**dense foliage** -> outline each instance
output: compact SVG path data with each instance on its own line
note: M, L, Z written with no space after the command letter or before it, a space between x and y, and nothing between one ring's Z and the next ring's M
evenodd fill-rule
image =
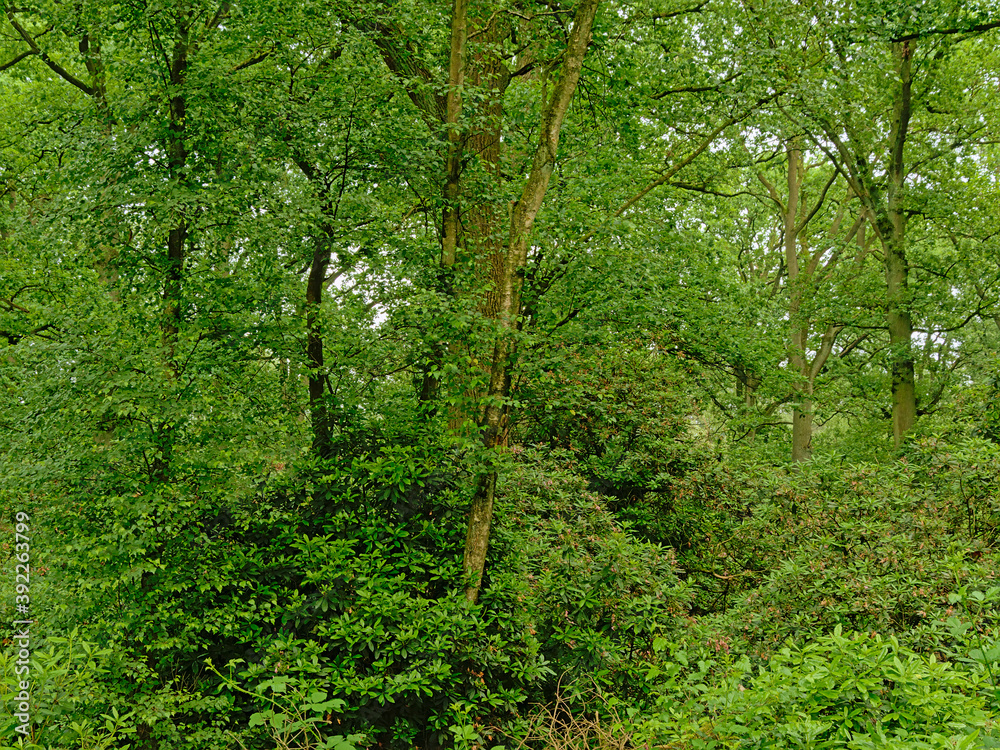
M435 748L1000 748L1000 370L1000 247L997 242L999 17L992 3L951 0L772 0L389 3L48 0L4 7L0 37L0 493L0 748L147 750Z

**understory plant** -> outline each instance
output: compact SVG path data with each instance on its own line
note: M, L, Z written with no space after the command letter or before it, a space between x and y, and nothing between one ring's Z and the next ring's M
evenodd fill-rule
M755 663L750 657L699 659L697 668L667 669L659 675L657 704L644 725L644 734L659 745L674 748L850 748L953 748L1000 747L1000 735L997 731L998 706L988 671L976 660L946 661L934 653L917 653L894 638L867 632L846 633L838 627L831 634L782 646L765 662ZM676 649L671 657L688 664L688 654Z

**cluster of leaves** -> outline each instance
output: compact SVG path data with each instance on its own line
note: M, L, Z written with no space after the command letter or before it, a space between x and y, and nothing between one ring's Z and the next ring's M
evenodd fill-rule
M551 674L565 687L581 693L592 687L627 694L642 693L642 676L635 668L639 655L651 650L654 637L673 630L688 605L688 591L677 578L674 550L640 539L608 509L607 498L587 491L586 481L575 469L575 459L570 452L517 448L516 461L498 501L505 511L496 533L497 545L505 551L492 575L494 585L483 606L519 613L534 636ZM556 684L550 681L546 691L553 696Z
M921 748L964 748L1000 746L995 730L997 711L994 695L996 687L982 659L943 660L936 655L913 651L894 638L871 633L847 633L837 626L832 633L802 642L783 645L766 663L755 665L750 658L714 657L673 648L665 671L651 670L660 688L656 711L643 728L650 735L677 748L849 748L853 750L880 747ZM975 652L968 640L961 644L967 654Z
M137 506L104 499L38 542L39 551L68 533L44 558L58 573L48 578L63 589L62 606L47 611L40 641L57 650L62 622L80 622L82 648L90 659L57 673L39 652L34 706L60 705L58 713L35 725L35 742L54 746L99 718L103 729L89 736L162 742L177 748L310 741L315 747L449 745L460 737L485 739L489 726L510 725L527 700L546 700L560 680L580 697L590 687L638 695L644 691L638 656L651 651L653 639L674 628L688 596L676 577L673 551L635 538L573 469L571 455L516 450L498 495L504 519L497 533L489 586L478 609L453 596L460 581L464 498L426 468L431 456L398 446L376 449L344 469L318 475L308 466L275 474L270 487L222 514L208 514L207 505L167 499L174 511L168 518L146 497L147 515L131 513ZM85 686L64 701L59 675ZM92 540L90 551L65 541L85 535ZM227 668L224 675L203 663L206 656ZM98 566L103 575L84 574L89 565ZM157 674L174 676L166 686ZM348 493L331 503L335 490Z

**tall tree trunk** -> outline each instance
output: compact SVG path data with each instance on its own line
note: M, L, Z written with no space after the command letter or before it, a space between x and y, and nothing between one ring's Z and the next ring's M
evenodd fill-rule
M512 78L499 46L510 30L499 16L492 14L486 19L461 17L464 32L453 18L450 82L446 105L449 145L444 196L441 269L445 283L441 290L454 298L461 292L453 287L452 269L459 260L459 253L474 264L477 280L486 291L479 309L489 319L497 319L497 309L494 301L501 282L505 252L504 239L508 211L498 205L495 193L503 190L500 170L503 97ZM457 435L482 417L476 407L484 395L465 385L460 385L466 392L449 407L448 430ZM462 195L462 164L474 160L486 184L476 201ZM473 125L460 131L461 95L464 85L479 92L482 99L477 105ZM455 3L455 19L467 11L464 1ZM467 38L473 34L476 40L475 49L466 49ZM488 361L488 354L476 356L481 361ZM452 344L451 355L458 351L457 343ZM424 393L433 393L434 389L424 386ZM442 350L438 356L442 361L446 353Z
M503 96L512 79L506 61L498 48L508 29L495 13L484 20L468 17L468 0L456 0L453 7L448 91L445 100L445 126L448 145L443 196L440 268L441 280L440 291L452 297L460 293L454 286L453 269L459 261L460 252L475 263L478 281L488 289L480 309L488 319L497 318L496 291L501 282L504 259L504 227L508 212L498 208L495 197L489 191L501 189L500 164ZM449 431L458 433L481 416L472 408L484 395L469 389L462 398L451 405L448 413ZM463 164L474 158L490 183L484 198L474 201L463 198ZM439 346L431 355L431 366L424 372L420 395L429 412L433 412L439 384L435 373L448 354ZM466 85L482 93L483 101L477 105L474 125L462 128L463 89ZM467 40L473 33L476 39L476 50L467 50ZM454 355L459 346L453 342L450 353Z
M188 227L182 207L178 213L174 227L168 231L166 269L163 296L163 315L161 325L161 339L168 367L176 374L176 345L182 317L181 298ZM170 64L169 75L171 90L169 102L169 119L167 135L167 153L170 181L184 182L186 162L185 126L186 102L184 87L188 64L188 34L187 19L183 16L178 20L177 33Z
M899 85L894 97L892 121L888 141L889 150L884 200L879 182L875 177L866 152L859 150L861 141L855 135L849 117L837 126L827 123L823 125L827 139L835 145L841 157L840 168L854 192L862 202L884 251L887 298L886 307L886 326L890 341L890 361L893 437L898 449L906 434L916 424L917 410L914 358L912 350L912 324L906 251L906 217L902 202L906 173L904 156L912 110L912 59L918 41L913 39L892 44L891 52ZM841 136L845 130L855 145L851 149ZM862 231L859 235L859 244L864 245Z
M886 307L886 326L889 336L893 434L896 447L900 446L906 434L916 424L917 414L914 356L912 350L912 324L906 251L906 217L902 201L906 172L904 155L912 109L912 59L917 43L916 39L892 44L891 52L899 85L894 97L893 116L888 141L889 149L885 196L883 201L882 192L865 153L848 147L841 137L841 132L828 124L824 126L827 138L835 144L841 157L840 167L855 193L861 200L884 250L887 298ZM843 124L850 136L853 129L848 121Z
M802 320L801 311L805 283L809 281L801 276L798 254L797 224L801 199L801 186L804 169L800 143L795 139L787 144L787 203L785 207L783 232L785 260L789 287L789 322L790 328L789 345L789 361L796 378L792 385L794 401L792 425L792 461L807 461L811 457L812 407L809 368L806 351L809 331L807 322Z
M561 75L543 109L539 141L535 150L531 168L520 198L513 208L507 248L497 290L496 320L499 330L491 360L489 384L484 412L480 423L485 449L494 450L500 443L511 379L511 369L516 352L513 336L521 310L521 297L530 235L534 221L541 207L554 168L560 132L579 80L585 55L590 43L592 26L600 0L582 0L576 12L562 64ZM465 595L469 602L478 600L489 542L497 475L490 470L479 477L470 509L463 563L466 584Z
M513 339L521 312L521 291L527 259L528 239L553 171L560 130L578 83L600 0L582 0L577 8L559 70L561 74L544 106L533 161L519 201L509 210L495 205L467 206L463 223L461 166L471 146L499 181L500 122L502 98L511 78L499 54L489 46L502 38L502 19L491 16L475 34L483 53L470 63L465 47L470 36L467 0L454 0L447 96L427 94L430 88L419 83L433 81L434 75L417 61L412 46L393 22L360 22L370 32L388 67L405 84L408 95L432 131L445 125L448 145L443 194L441 271L446 280L462 249L475 254L481 282L489 278L481 311L496 324L497 333L487 367L488 385L481 414L477 420L485 449L492 452L501 444L515 350ZM489 541L497 473L485 471L477 478L470 511L463 564L466 597L471 603L478 599ZM476 111L482 118L473 131L460 132L461 86L467 78L485 90L488 101ZM420 394L424 401L433 398L438 387L425 372ZM468 416L452 414L449 420L453 429ZM501 228L509 218L510 226L505 233Z
M461 187L463 158L467 133L461 129L462 95L466 73L466 47L468 35L468 12L469 0L454 0L451 25L448 86L444 101L444 125L447 144L441 230L441 252L439 262L439 291L449 296L455 294L453 273L462 239L462 222ZM427 414L436 414L441 370L446 357L446 346L436 341L432 346L428 362L424 365L419 394L419 399ZM448 423L453 431L464 421L457 406L452 405Z
M509 204L500 203L495 197L504 191L501 174L501 146L503 95L512 81L507 62L497 48L510 30L493 14L476 33L478 49L470 55L468 77L469 83L483 93L485 99L477 113L479 125L468 134L467 153L476 155L487 198L469 206L467 211L465 244L467 252L474 261L478 289L486 290L479 302L480 313L488 320L497 320L500 316L499 294L503 286L507 258L505 236L508 232L511 215ZM469 388L465 394L465 408L457 408L451 416L449 427L456 434L469 422L480 424L484 415L481 405L484 394L481 390ZM489 367L490 355L488 351L478 356L485 371Z
M887 321L891 349L892 407L893 434L896 447L900 446L906 433L914 426L917 416L914 358L912 351L912 324L908 283L908 264L906 254L906 218L901 205L901 198L905 177L904 151L911 113L911 95L912 83L911 64L916 41L893 44L900 84L900 90L895 100L891 141L892 150L888 176L887 201L887 216L881 217L880 228L885 254L885 276L888 294Z
M161 325L161 344L168 377L175 381L178 375L177 347L183 316L182 303L185 255L188 238L188 228L184 208L178 210L173 228L168 231ZM171 56L169 71L170 90L168 106L167 155L169 179L181 185L186 182L187 152L185 138L186 95L185 88L189 50L189 16L180 10L177 21L176 36ZM167 481L173 457L174 425L169 421L163 421L157 426L155 438L160 452L151 463L151 474L161 481Z
M327 272L331 258L332 246L326 232L317 238L306 289L306 315L309 405L311 423L313 434L313 453L321 459L329 458L331 451L331 434L328 409L325 394L326 375L324 367L324 347L320 313Z
M313 435L312 450L315 456L325 460L332 455L332 422L326 393L328 378L325 368L324 333L322 322L322 307L325 289L330 282L330 266L333 260L336 233L335 224L346 182L350 159L350 143L353 121L348 124L345 137L344 162L340 178L339 193L335 188L330 175L322 168L293 147L294 153L293 160L310 183L321 202L322 222L315 236L314 252L310 264L305 296L307 379L310 421ZM342 272L336 272L335 279ZM336 59L333 55L328 60Z
M468 0L454 0L452 17L448 91L446 97L446 119L445 124L448 147L442 218L442 241L441 266L447 269L453 267L456 261L460 230L460 192L461 166L464 138L459 125L462 106L462 90L465 74L466 45L468 32Z

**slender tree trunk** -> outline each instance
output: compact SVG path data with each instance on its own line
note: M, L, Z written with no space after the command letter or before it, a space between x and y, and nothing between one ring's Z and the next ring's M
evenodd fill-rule
M178 212L174 226L168 232L161 326L161 341L164 360L169 378L175 381L179 373L177 346L183 318L182 302L188 227L183 206ZM189 49L189 18L182 12L178 17L175 40L171 56L169 72L170 90L168 108L168 124L166 148L170 181L178 183L186 183L185 169L187 165L186 134L186 101L185 88ZM151 466L153 477L167 482L173 457L174 425L165 420L156 429L155 438L160 452L153 460Z
M755 378L746 369L744 365L737 363L734 368L734 374L736 381L736 397L749 409L756 406L756 399L755 392L757 384Z
M886 249L886 280L890 301L887 312L887 322L892 354L891 374L893 433L896 448L900 446L907 432L914 426L917 416L914 360L912 350L912 321L908 306L907 264L905 254L901 246L892 243Z
M887 322L891 348L892 414L894 443L898 449L905 435L915 425L917 414L914 359L912 349L912 324L908 283L908 264L906 254L906 218L901 207L901 196L905 178L904 151L911 112L911 62L916 41L893 44L901 87L894 106L890 164L887 194L887 215L880 223L885 256L885 275L888 295Z
M111 135L114 122L114 117L107 98L106 79L106 71L99 42L88 33L84 33L79 43L79 51L83 55L85 64L90 75L92 96L96 105L105 135Z
M756 391L760 384L760 378L749 372L743 364L737 364L734 368L734 373L736 380L736 397L742 402L748 413L752 413L757 407L757 398ZM751 442L755 440L757 435L757 426L752 426L741 438Z
M811 446L813 415L813 401L808 397L802 394L798 405L793 412L793 435L792 460L796 462L808 461L811 457Z
M328 409L325 394L326 373L324 367L324 353L323 334L321 322L321 309L324 287L331 256L331 245L325 233L322 238L317 238L306 289L306 313L309 404L311 424L313 433L313 452L321 459L329 458L331 451L331 434Z
M185 130L186 101L184 88L188 64L188 34L187 19L181 15L178 21L176 38L170 63L169 76L171 90L169 102L167 142L168 171L171 181L185 182L186 155ZM166 269L163 296L163 314L161 326L161 339L168 367L176 374L176 346L182 318L181 301L188 227L182 208L178 213L174 227L168 231Z
M511 215L510 206L499 201L496 196L504 192L501 174L501 146L503 95L512 81L507 62L497 48L509 31L494 14L476 32L478 49L470 54L468 81L486 97L477 115L480 125L468 134L467 152L477 158L486 199L469 206L467 213L466 242L467 251L474 260L478 288L485 291L479 301L479 311L488 320L498 320L501 314L500 291L503 287L507 260L507 247L504 241L509 230ZM480 405L485 394L481 390L468 388L463 401L476 409L457 409L450 421L450 429L456 433L468 422L481 424L485 415ZM488 372L491 353L487 350L478 356L483 371Z
M164 308L161 329L161 339L168 367L176 374L176 349L182 315L181 303L187 231L187 224L182 217L174 228L169 231L167 241L167 263L163 295Z
M308 369L307 384L309 399L309 413L313 436L312 445L313 454L322 459L329 458L332 452L332 425L326 391L328 380L325 368L324 333L321 314L324 292L329 281L329 268L333 258L335 231L334 227L340 203L332 194L333 189L328 177L322 170L302 156L297 154L295 161L304 175L313 185L322 202L321 214L325 218L315 237L315 245L306 287L305 303L306 323L306 353ZM346 180L349 153L345 146L343 174L341 180ZM349 142L350 128L347 137Z
M801 186L803 175L802 148L797 140L791 140L787 147L787 203L785 207L783 232L785 260L789 287L789 314L790 334L789 361L796 378L792 385L794 401L792 424L792 461L807 461L811 455L812 409L809 384L809 369L806 352L809 331L807 322L802 320L801 311L805 282L800 271L798 251L797 224L801 199Z
M468 35L468 0L454 0L451 25L448 86L445 98L444 126L447 145L441 231L441 252L439 262L440 281L439 291L449 296L455 295L453 274L462 240L462 212L461 197L462 165L467 133L462 130L461 122L466 66L466 47ZM428 363L424 365L420 383L419 399L427 414L435 414L441 369L446 357L446 346L436 342L432 346ZM453 404L449 418L450 429L456 431L464 420L457 406Z
M441 266L447 269L453 267L456 261L460 230L460 184L464 137L459 124L462 107L462 90L465 74L468 0L454 0L452 17L449 65L449 82L446 100L446 133L448 144L443 214Z
M500 167L503 96L512 78L499 46L508 30L494 14L484 21L467 18L468 0L456 0L453 8L448 90L445 100L445 125L448 144L443 199L440 269L442 281L440 291L454 298L460 293L454 286L453 269L459 261L460 252L475 263L478 281L487 289L480 311L490 320L497 317L496 292L500 285L505 257L503 238L508 212L499 208L492 190L500 191ZM457 434L481 417L472 407L479 402L483 394L468 388L463 398L449 406L449 431ZM433 366L440 366L448 354L456 354L458 347L454 341L448 353L441 347L431 353L432 366L424 372L420 398L432 413L439 385ZM477 201L463 198L463 164L475 159L488 184ZM463 90L466 85L481 93L484 100L477 105L474 125L462 127ZM476 37L476 50L467 50L467 40L471 33Z

